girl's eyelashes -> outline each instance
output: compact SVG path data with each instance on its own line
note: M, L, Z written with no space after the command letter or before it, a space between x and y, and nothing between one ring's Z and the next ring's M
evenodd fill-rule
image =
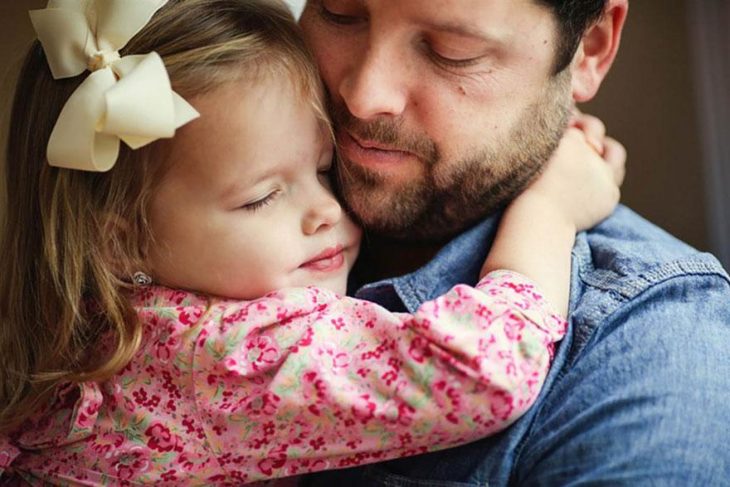
M255 212L271 204L280 192L279 190L275 190L262 198L250 203L245 204L241 208L247 211Z

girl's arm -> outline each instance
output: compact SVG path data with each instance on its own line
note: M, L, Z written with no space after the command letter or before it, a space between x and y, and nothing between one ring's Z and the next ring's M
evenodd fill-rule
M495 240L482 270L482 275L496 269L511 269L533 279L547 298L563 316L567 315L570 281L571 253L576 233L595 225L611 213L619 199L618 185L622 182L626 155L621 145L613 139L603 138L601 158L594 143L587 142L588 135L578 128L570 128L543 172L534 183L508 206L501 221Z
M426 452L472 441L503 429L521 415L534 402L549 367L554 343L562 338L567 323L552 312L531 281L518 274L500 270L488 275L475 287L459 285L440 298L424 303L414 315L393 313L373 303L340 296L317 288L284 290L249 304L226 301L215 304L187 335L194 345L194 355L185 361L192 364L197 413L213 455L235 459L231 467L247 473L247 481L357 465ZM199 314L186 309L186 316Z

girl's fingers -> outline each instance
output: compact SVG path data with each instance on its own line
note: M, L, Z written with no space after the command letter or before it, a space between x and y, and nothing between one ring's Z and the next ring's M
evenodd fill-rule
M571 125L581 130L589 143L599 154L603 154L605 149L604 144L604 140L606 137L606 128L604 123L598 118L594 116L582 113L576 109L571 120Z
M615 181L617 185L621 186L624 180L626 169L626 165L627 153L625 147L618 141L610 137L605 137L603 145L604 149L602 156L611 170Z

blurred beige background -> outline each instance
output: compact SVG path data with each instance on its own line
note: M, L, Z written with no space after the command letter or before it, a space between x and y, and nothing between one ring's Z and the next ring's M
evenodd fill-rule
M698 0L638 0L631 2L630 12L619 56L596 100L582 108L587 111L604 119L610 133L627 147L629 155L628 172L623 194L623 202L677 236L703 250L710 249L707 205L701 156L702 152L695 94L690 28L687 19L690 2ZM12 85L22 55L33 35L27 13L28 8L43 8L46 0L19 0L11 2L4 1L0 7L0 51L2 83L1 98L2 102L1 137L5 136Z

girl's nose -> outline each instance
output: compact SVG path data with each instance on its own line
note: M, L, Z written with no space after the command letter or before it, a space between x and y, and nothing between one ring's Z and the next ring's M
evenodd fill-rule
M326 188L321 187L319 193L307 209L303 219L303 232L307 235L312 235L320 231L328 229L337 224L342 219L342 208L333 195Z

